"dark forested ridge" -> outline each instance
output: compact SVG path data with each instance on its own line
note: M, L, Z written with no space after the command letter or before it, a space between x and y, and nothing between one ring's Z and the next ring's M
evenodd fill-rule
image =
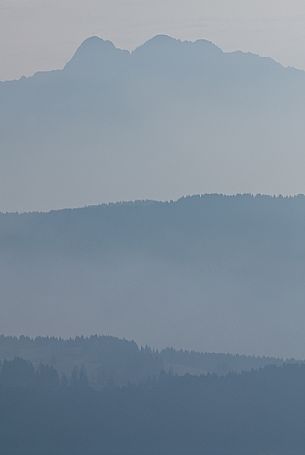
M305 197L232 196L208 195L183 198L175 202L142 202L114 204L45 213L11 214L0 214L0 266L2 313L0 323L0 332L16 334L70 336L96 333L111 334L160 348L168 346L208 352L226 352L301 358L305 357L304 340L305 310L303 306L305 289Z
M21 358L31 362L36 368L42 364L55 368L60 374L70 377L75 369L80 371L84 367L90 385L96 388L108 385L123 385L129 383L140 383L159 376L161 372L168 372L179 375L189 374L200 375L212 373L222 375L231 372L238 372L261 368L267 365L282 365L284 360L267 357L263 358L250 356L179 351L169 348L160 351L150 349L149 347L139 348L135 342L123 340L108 336L79 337L67 340L49 337L40 337L33 339L26 337L10 337L0 336L0 361L9 360L16 358Z
M255 372L232 374L222 377L211 375L205 377L161 375L157 378L137 386L109 387L97 392L89 387L83 375L79 374L73 378L62 380L53 368L41 367L36 370L28 362L18 360L3 363L0 372L0 430L1 452L7 455L65 455L69 453L95 455L106 453L110 455L138 455L197 454L208 453L214 455L303 455L305 448L305 367L300 365L289 365L282 367L267 367Z

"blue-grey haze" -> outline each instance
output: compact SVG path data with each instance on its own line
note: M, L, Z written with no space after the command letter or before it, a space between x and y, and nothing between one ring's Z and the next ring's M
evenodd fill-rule
M0 452L6 455L123 455L199 455L304 455L305 447L304 329L305 325L305 196L229 195L214 194L184 197L175 201L159 202L151 200L176 198L179 194L211 192L292 193L304 192L304 155L305 73L250 54L224 52L209 41L184 42L159 35L132 52L116 49L112 43L96 37L86 40L63 69L0 84ZM79 206L95 202L140 198L144 201L112 203L81 208L18 214L13 211ZM0 2L0 13L11 11L11 4Z

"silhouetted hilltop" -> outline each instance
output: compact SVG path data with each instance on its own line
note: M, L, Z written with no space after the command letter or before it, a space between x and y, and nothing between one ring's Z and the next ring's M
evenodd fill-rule
M103 39L96 37L91 37L84 41L75 53L70 61L65 65L64 70L68 72L72 71L76 73L76 77L86 75L90 78L98 76L102 78L107 73L111 74L118 71L120 69L115 65L119 65L121 59L122 63L127 62L126 58L129 56L129 52L115 48L112 42L103 40Z
M305 314L303 300L305 292L305 197L301 196L291 198L243 195L236 196L206 195L183 198L175 202L141 202L114 204L45 213L5 214L0 215L0 261L2 312L0 323L0 333L69 336L103 333L136 340L141 344L162 348L169 346L207 352L222 352L304 358L304 328Z
M179 60L181 66L187 66L186 58L189 64L191 61L194 65L197 59L197 64L201 60L206 59L210 56L218 56L223 53L221 49L211 42L206 40L199 40L195 42L177 40L167 35L158 35L137 48L131 54L132 59L143 59L161 63L166 63L161 57L166 57L166 62L168 65L172 65L174 61ZM170 52L170 60L168 58Z

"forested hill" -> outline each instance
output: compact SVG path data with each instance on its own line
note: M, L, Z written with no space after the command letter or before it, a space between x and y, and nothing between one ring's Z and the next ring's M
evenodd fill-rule
M0 430L1 452L10 455L65 455L69 453L76 455L97 455L104 453L111 455L149 455L184 454L197 455L204 452L213 455L303 455L305 447L304 425L305 417L305 366L291 365L283 367L267 367L258 371L219 377L212 375L201 377L190 376L178 377L162 374L159 378L137 386L109 387L97 392L89 387L83 373L68 380L61 380L54 369L41 366L37 371L29 364L16 360L4 364L0 370Z
M226 352L301 358L305 357L304 338L305 310L303 303L305 288L305 197L231 196L208 195L183 198L175 202L144 202L122 203L45 213L5 214L0 215L0 266L2 313L0 323L0 333L51 334L57 336L73 336L80 334L104 333L136 340L141 344L162 348L169 346L207 352Z
M189 374L198 375L205 375L211 373L222 375L232 372L239 372L261 368L267 365L283 365L283 360L274 358L265 358L237 355L191 352L191 351L179 351L169 348L160 351L150 349L149 347L139 348L135 342L123 340L108 336L79 337L67 340L47 337L40 337L33 339L26 337L10 337L0 336L0 362L12 360L19 358L29 361L36 367L43 365L55 368L59 374L69 377L76 371L85 370L90 385L97 388L109 385L123 385L129 383L139 383L159 376L161 372L166 372L179 375Z

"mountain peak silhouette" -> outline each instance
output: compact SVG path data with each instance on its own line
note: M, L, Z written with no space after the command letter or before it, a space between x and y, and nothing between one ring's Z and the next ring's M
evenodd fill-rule
M181 43L181 41L170 36L165 34L158 34L145 42L141 47L150 47L148 46L154 47L168 45L176 45L180 43Z
M183 41L172 37L168 35L159 34L150 39L130 53L129 51L117 48L111 41L103 39L97 36L88 37L78 48L71 59L64 68L70 69L74 69L79 72L105 69L106 63L112 64L114 60L121 59L121 57L128 57L131 55L143 57L149 60L152 56L160 58L164 58L175 55L179 59L185 54L191 56L196 53L200 57L210 55L220 54L224 52L210 41L202 39L195 41Z
M183 41L167 35L156 35L156 36L147 41L136 49L135 48L134 55L142 55L149 59L152 55L167 58L174 55L179 59L192 58L195 54L200 58L209 55L221 54L224 52L210 41L202 39L195 41Z
M92 36L85 40L78 48L71 59L66 65L65 68L76 69L92 69L92 67L104 66L107 61L111 60L120 54L129 54L128 51L116 48L112 42L108 40L105 40L97 36Z

